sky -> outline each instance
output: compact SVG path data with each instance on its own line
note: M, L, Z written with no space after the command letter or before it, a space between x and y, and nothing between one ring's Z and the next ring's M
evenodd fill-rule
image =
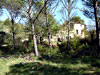
M90 19L83 15L85 14L81 13L83 12L79 10L73 10L74 13L75 11L75 16L80 16L82 20L83 19L84 20L86 25L94 25L95 23ZM58 22L62 24L64 22L61 16L62 16L59 12L59 8L62 6L60 6L54 14L56 15L55 18ZM82 4L81 0L78 0L77 5L76 3L76 7L80 8L78 9L83 9L84 7ZM62 21L62 22L61 23L61 21Z
M82 20L83 19L84 20L86 25L94 25L95 23L91 20L83 15L82 11L76 10L74 10L74 11L76 15L74 16L80 16ZM57 21L58 23L62 24L64 22L62 18L60 11L59 13L59 8L62 6L59 6L54 13L55 16L54 17ZM4 8L4 13L1 17L0 15L0 20L4 20L8 18L9 15L5 9ZM79 7L81 10L84 6L82 4L81 0L78 0L77 5L76 3L76 7Z
M4 13L0 16L0 20L6 20L7 19L9 15L7 11L4 9L3 10Z

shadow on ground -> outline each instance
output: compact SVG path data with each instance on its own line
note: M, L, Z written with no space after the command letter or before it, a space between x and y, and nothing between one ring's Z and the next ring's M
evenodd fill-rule
M46 55L40 55L42 56L38 59L41 60L45 60L51 62L57 63L68 64L69 63L74 64L78 64L79 62L87 64L91 64L97 61L98 59L99 61L99 58L91 57L68 57L64 55L60 54L54 55L48 55L44 54Z
M6 74L9 75L60 75L58 74L62 75L66 75L70 73L71 72L67 69L63 68L59 68L52 66L48 65L44 65L40 63L28 63L24 64L17 64L10 67L10 72Z
M10 75L100 75L100 70L99 72L100 69L97 68L100 68L99 66L96 66L99 64L100 66L100 63L97 64L98 63L92 64L93 63L89 62L88 62L89 63L91 63L91 64L85 68L84 67L76 68L78 67L73 67L69 68L65 66L64 68L64 66L60 66L59 68L59 66L55 66L47 63L35 62L32 62L28 63L23 63L17 64L10 66L10 71L7 73L5 74ZM88 60L87 59L84 63L86 62L87 64L87 62L88 61L90 60ZM65 64L68 65L68 63ZM74 64L76 65L75 62Z
M57 67L49 65L45 65L38 63L27 63L25 64L17 64L10 67L10 72L6 74L9 75L82 75L80 74L84 75L82 71L83 70L85 69L76 70L72 70L70 69ZM86 73L84 74L86 75Z

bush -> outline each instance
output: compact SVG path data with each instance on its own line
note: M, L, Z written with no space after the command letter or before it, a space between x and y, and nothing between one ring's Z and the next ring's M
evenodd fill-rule
M73 38L75 39L71 39L70 45L70 49L73 50L77 50L77 48L81 45L80 40L79 38Z
M82 56L80 55L89 56L97 54L97 49L96 51L97 47L96 49L96 44L91 42L88 38L81 39L76 37L73 39L71 39L70 46L70 50L67 50L67 42L65 41L61 42L61 45L59 45L59 49L61 53L72 55L79 55ZM92 44L91 45L91 43L92 43ZM92 51L91 52L91 50L92 50Z
M60 53L64 53L66 51L67 47L67 43L68 42L65 41L61 42L57 43L57 44L59 48Z
M51 49L48 47L40 45L38 45L38 50L41 56L42 55L47 55L51 56L57 54L58 52L58 48L53 48Z

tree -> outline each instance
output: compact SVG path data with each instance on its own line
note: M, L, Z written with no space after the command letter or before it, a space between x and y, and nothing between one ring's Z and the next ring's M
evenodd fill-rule
M48 37L49 47L52 48L51 39L51 31L50 27L51 23L50 25L49 20L50 15L49 17L51 10L49 7L51 7L52 3L53 5L55 1L56 3L56 0L44 0L45 6L45 11L46 23L48 33ZM57 6L55 3L55 8ZM52 9L53 9L53 8L52 7Z
M8 19L4 20L6 21L2 21L1 20L2 24L0 24L0 31L4 33L5 33L5 34L3 38L4 44L5 42L8 46L11 45L12 45L13 39L12 41L12 36L11 32L12 34L11 28L12 30L11 26L12 28L11 21ZM14 29L14 30L16 38L16 41L17 49L21 43L21 40L24 39L25 39L26 35L25 37L24 27L26 27L22 24L15 23L14 26L15 24ZM2 38L1 35L0 37ZM2 41L2 43L3 43L3 42Z
M99 38L100 36L99 36L100 32L99 32L99 16L100 14L99 13L100 12L98 8L100 7L100 1L97 0L82 0L84 5L86 6L88 9L85 8L85 10L84 10L84 15L86 15L88 18L95 20L95 23L96 23L96 40L97 40L97 49L99 54L100 53L100 39ZM89 10L90 9L90 10Z
M37 44L35 32L35 28L33 27L35 27L32 19L32 0L28 0L28 4L29 6L28 11L29 19L32 29L32 36L34 44L35 54L36 56L40 56L39 55L37 47Z
M76 5L77 0L60 0L61 4L62 2L63 8L62 6L63 16L65 14L64 18L65 16L65 21L67 21L66 24L68 21L68 31L67 44L67 48L69 51L70 41L70 26L71 16L73 15L71 15L74 8L75 8L75 3ZM66 16L66 14L67 14L67 15Z
M7 19L4 21L4 25L6 25L10 26L11 23L9 19Z
M29 30L31 30L32 38L34 43L35 54L37 56L40 54L38 53L38 49L37 49L37 40L36 40L35 24L37 19L38 19L39 15L40 15L45 7L45 3L44 3L43 7L40 7L41 8L40 10L36 10L37 7L38 7L37 5L39 1L41 1L41 0L35 1L35 0L27 0L26 7L25 9L28 9L28 11L26 10L26 12L25 15L22 16L26 17L26 18L29 17L28 20L30 23L29 23L31 25L30 27ZM26 16L27 12L28 12L28 15ZM28 8L27 8L27 5L28 5ZM33 15L36 15L36 16L33 16ZM34 12L35 11L35 13ZM47 2L47 1L46 2ZM36 7L35 7L36 6ZM34 10L35 9L35 10ZM34 11L33 11L34 10ZM31 28L31 29L30 29Z
M35 25L35 30L37 37L39 46L41 43L42 45L42 41L44 32L44 28L43 28L45 25L45 17L43 13L41 13L38 18Z
M71 21L73 21L75 23L79 23L84 24L84 20L82 20L79 16L76 16L72 17Z
M58 24L52 15L53 14L48 14L48 21L50 26L50 30L51 36L54 34L56 34L60 28L59 28Z
M13 48L16 49L15 37L14 26L15 21L16 17L20 14L20 10L21 8L24 4L24 0L1 0L0 5L1 8L3 8L1 9L6 8L9 13L12 25L12 32L13 44Z
M45 12L46 22L48 33L48 35L49 47L52 48L51 41L51 36L50 29L50 25L48 21L48 15L47 4L46 0L45 1Z

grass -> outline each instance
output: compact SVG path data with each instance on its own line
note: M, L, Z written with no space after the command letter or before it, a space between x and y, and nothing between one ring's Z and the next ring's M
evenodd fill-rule
M46 60L48 59L43 58L40 60L41 59L36 59L32 61L28 61L20 57L21 58L12 57L14 58L0 58L0 75L99 75L100 73L100 59L94 58L80 58L70 59L66 58L66 59L62 57L62 60L58 62L57 63L58 59L54 61L51 60L54 60L54 58L50 59ZM59 56L58 58L60 59L61 57Z
M46 48L42 50L41 49L40 54L41 56L39 58L35 57L34 58L32 54L29 55L31 56L33 60L28 61L23 58L25 56L8 56L4 57L4 56L0 58L0 75L100 75L100 60L99 58L89 57L74 58L68 57L65 55L63 55L56 50L58 49L50 50L49 50Z
M6 58L0 58L0 75L6 75L7 72L9 72L10 68L11 65L18 64L21 62L23 62L25 61L21 58L8 58L10 59Z

